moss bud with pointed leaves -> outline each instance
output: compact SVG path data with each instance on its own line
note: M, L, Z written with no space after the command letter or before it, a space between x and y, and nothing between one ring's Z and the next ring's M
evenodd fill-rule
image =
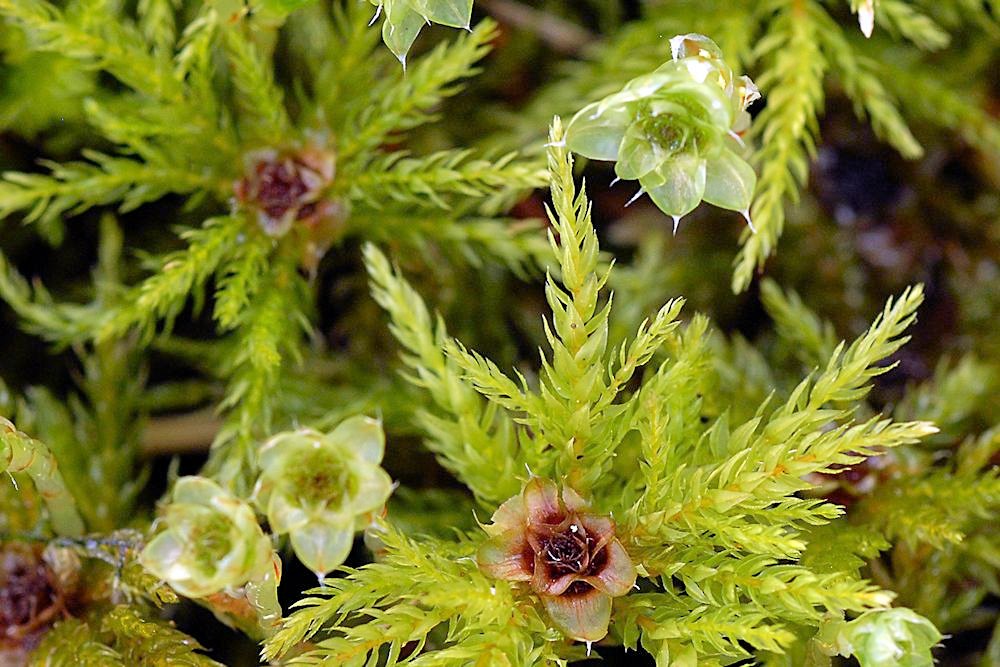
M266 515L275 534L289 534L296 556L320 577L345 561L353 544L354 534L369 522L373 513L383 506L392 491L392 478L379 466L384 452L384 435L379 420L358 416L346 420L328 434L306 429L281 433L263 445L259 458L262 471L255 488L254 497L259 508Z
M854 656L862 667L933 667L934 660L930 649L942 640L942 635L929 620L906 608L893 608L868 612L849 622L837 621L826 624L816 638L821 648L828 655Z
M652 73L632 80L619 92L586 107L578 112L567 127L566 138L568 149L593 159L616 161L617 178L640 181L643 190L663 212L673 217L675 226L703 200L719 207L742 212L749 219L748 211L757 176L744 158L741 135L751 123L746 107L759 97L756 87L747 76L736 77L722 58L721 50L709 39L695 33L671 38L672 59Z
M147 570L168 583L179 593L188 597L199 598L242 586L249 581L265 577L273 568L271 543L258 524L253 509L244 501L230 494L217 484L206 478L192 476L179 478L174 487L171 499L158 522L163 528L146 546L140 554L140 562Z
M526 581L542 601L552 621L566 635L577 640L591 642L600 640L607 634L613 597L625 595L635 583L637 574L629 555L615 536L615 524L611 518L590 513L584 500L568 486L560 489L551 481L536 477L531 479L520 494L502 504L492 518L492 524L483 528L492 536L479 550L476 561L484 572L499 579L510 581Z
M247 154L245 175L234 186L237 205L255 211L261 226L268 235L278 237L285 235L296 222L312 227L333 216L334 203L323 199L326 190L331 185L335 172L335 159L333 153L313 145L297 151L277 151L269 148Z

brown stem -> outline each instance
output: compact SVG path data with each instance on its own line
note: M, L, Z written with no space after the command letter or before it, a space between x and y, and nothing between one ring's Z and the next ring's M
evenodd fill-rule
M145 429L142 442L142 452L146 457L201 452L207 451L222 425L222 421L213 409L209 408L183 414L157 417L150 420Z
M514 0L480 0L481 6L501 23L505 23L534 33L553 50L568 55L575 55L591 42L596 41L597 37L589 31L564 19L530 7Z

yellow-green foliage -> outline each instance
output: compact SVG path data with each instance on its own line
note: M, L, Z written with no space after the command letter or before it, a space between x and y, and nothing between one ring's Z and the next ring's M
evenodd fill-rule
M700 0L489 2L462 0L0 0L0 323L0 460L12 483L0 491L0 557L12 542L38 555L36 587L63 605L55 616L15 619L4 637L41 641L32 659L44 665L215 665L225 659L164 619L191 620L181 603L200 605L277 665L565 665L596 649L553 621L539 581L524 582L526 563L497 578L477 564L489 515L514 511L530 479L544 478L602 522L602 548L615 544L621 588L603 596L600 652L643 651L661 665L831 665L840 655L868 667L929 665L940 633L982 632L996 622L998 554L1000 369L988 346L1000 305L982 281L955 282L970 343L919 383L890 387L926 290L900 275L884 290L845 270L842 311L809 309L818 288L797 294L760 274L786 228L812 254L828 251L830 230L811 222L810 171L825 138L824 107L847 101L859 124L909 162L942 153L936 133L960 138L995 180L1000 127L985 101L1000 28L994 3L947 1ZM691 211L691 224L673 239L658 211L623 210L598 165L574 164L562 122L633 81L705 86L704 54L692 54L682 76L645 77L670 58L669 36L713 43L711 95L632 96L612 114L684 115L684 123L651 121L647 149L661 151L675 129L702 137L709 107L722 99L731 117L710 132L741 169L729 210L751 209L730 278L731 247L715 232L743 221ZM972 275L997 266L963 254L970 224L998 207L990 191L951 205L970 214L934 239ZM283 611L277 601L296 594L303 565L327 577ZM752 84L732 72L751 75L765 97L747 130ZM833 265L871 240L859 223L853 249L837 246ZM941 290L932 266L924 278L932 307ZM1000 633L977 660L1000 659ZM810 261L778 251L775 266ZM637 236L637 254L612 256ZM789 208L803 194L805 217Z

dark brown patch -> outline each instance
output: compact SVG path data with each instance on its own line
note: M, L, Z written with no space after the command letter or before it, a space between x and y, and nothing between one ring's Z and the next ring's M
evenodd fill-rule
M47 564L43 561L39 550L20 544L3 545L0 558L0 647L32 649L38 642L44 629L56 619L65 609L65 601L54 574Z

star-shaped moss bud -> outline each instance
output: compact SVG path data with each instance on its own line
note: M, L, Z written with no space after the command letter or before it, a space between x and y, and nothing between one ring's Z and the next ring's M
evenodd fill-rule
M320 577L345 561L350 552L355 533L370 521L373 513L384 505L392 490L392 482L388 474L379 466L384 452L384 435L379 421L359 415L344 421L327 435L308 428L279 434L267 442L260 451L259 462L262 471L254 491L255 502L266 515L274 534L288 534L297 557Z
M592 159L616 161L616 174L621 179L638 180L642 189L662 211L673 217L675 226L703 200L723 208L742 212L749 222L749 208L757 176L744 158L741 134L748 128L750 120L745 108L760 96L753 82L745 76L735 77L715 43L702 35L690 34L671 38L672 59L654 72L632 80L619 92L586 107L576 114L566 129L566 142L571 150Z
M478 566L489 575L502 580L526 582L542 602L554 624L567 636L577 640L591 642L600 640L607 634L613 597L625 595L635 583L636 571L628 554L615 536L615 523L610 517L590 513L584 500L569 487L558 488L554 482L536 477L528 481L521 494L502 504L492 517L492 524L483 527L491 537L480 548L477 557Z
M213 481L206 478L190 476L177 479L170 500L155 526L161 529L140 553L140 562L146 569L165 581L181 595L198 598L241 587L249 581L268 576L274 568L271 543L258 524L253 509L244 501L230 494Z
M300 150L279 151L270 149L256 151L247 155L245 174L234 186L237 204L242 207L254 210L263 229L271 236L284 236L296 222L304 226L314 226L333 214L332 203L323 199L326 190L332 182L335 171L335 160L332 153L314 145Z

